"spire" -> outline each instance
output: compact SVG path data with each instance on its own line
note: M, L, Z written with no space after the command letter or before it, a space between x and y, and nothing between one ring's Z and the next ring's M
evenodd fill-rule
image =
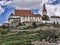
M45 5L45 2L43 5L43 12L47 12Z

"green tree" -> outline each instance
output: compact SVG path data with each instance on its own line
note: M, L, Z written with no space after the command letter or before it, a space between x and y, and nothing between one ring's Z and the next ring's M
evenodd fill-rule
M31 24L35 27L37 27L37 26L36 22L34 22Z
M18 23L18 26L22 26L22 23Z
M42 20L49 20L49 16L47 15L43 15Z

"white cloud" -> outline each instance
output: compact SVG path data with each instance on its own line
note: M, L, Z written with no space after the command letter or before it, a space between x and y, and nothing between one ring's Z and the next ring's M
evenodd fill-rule
M0 1L0 15L4 12L5 8L4 10L1 6L9 5L12 1L7 1L9 2L5 1Z
M60 16L60 6L57 6L56 8L55 15Z
M8 5L12 3L12 1L8 1L7 3L6 1L4 5Z
M0 5L0 13L1 15L4 11L4 10Z
M57 0L48 0L48 3L52 3Z
M46 5L47 11L48 11L48 15L51 16L53 15L60 16L60 4L56 5Z
M49 16L54 15L55 11L55 6L51 5L46 5L47 13Z
M60 4L57 5L59 6L55 5L51 5L46 3L51 3L57 0L17 0L19 1L15 0L10 4L14 6L15 6L16 9L27 9L36 8L40 9L39 13L42 14L42 7L45 2L46 6L48 12L47 12L49 16L53 15L56 14L54 15L59 15L60 13L59 14L60 10L59 12L60 8L57 8L60 7Z
M3 5L7 5L11 3L13 1L7 1L9 2L5 1L0 1L0 6Z
M48 0L17 0L19 1L15 0L13 1L14 2L10 4L14 6L17 8L21 7L20 8L20 9L23 8L24 9L25 8L29 8L27 9L32 8L40 8L44 2L48 2Z

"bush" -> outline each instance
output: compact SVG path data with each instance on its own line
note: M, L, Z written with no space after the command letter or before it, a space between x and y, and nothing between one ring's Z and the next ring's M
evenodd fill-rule
M56 42L56 39L58 38L59 32L57 30L45 30L44 32L43 30L40 30L38 37L39 36L39 38L42 41L44 39L48 41L51 40L51 42ZM49 38L47 38L48 36ZM51 39L52 39L52 40ZM53 41L52 41L53 40Z
M26 26L25 22L23 22L23 25Z
M0 34L6 34L7 32L7 30L0 30Z
M42 20L49 20L49 16L47 15L43 15Z
M34 22L31 24L35 27L37 27L37 26L36 22Z
M17 24L20 26L22 26L22 23Z

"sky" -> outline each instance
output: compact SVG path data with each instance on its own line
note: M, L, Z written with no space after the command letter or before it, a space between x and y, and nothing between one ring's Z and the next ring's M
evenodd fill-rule
M50 16L54 15L59 16L60 16L60 0L0 0L0 24L7 22L8 22L8 17L9 17L11 13L13 13L15 9L20 9L18 10L23 9L27 9L27 10L31 9L34 14L38 13L42 15L43 4L45 3L47 11L47 15ZM9 14L4 14L7 13ZM7 10L9 11L6 11ZM13 10L13 11L12 12L12 10ZM3 17L5 18L2 18Z
M36 10L38 10L38 13L42 15L43 4L45 3L46 6L46 9L47 9L47 15L52 16L52 15L57 15L57 16L60 16L60 0L19 0L17 1L17 0L14 0L13 3L9 4L15 7L16 9L31 9L31 10L34 9L36 13ZM38 9L39 9L39 10ZM53 11L52 11L53 10Z

